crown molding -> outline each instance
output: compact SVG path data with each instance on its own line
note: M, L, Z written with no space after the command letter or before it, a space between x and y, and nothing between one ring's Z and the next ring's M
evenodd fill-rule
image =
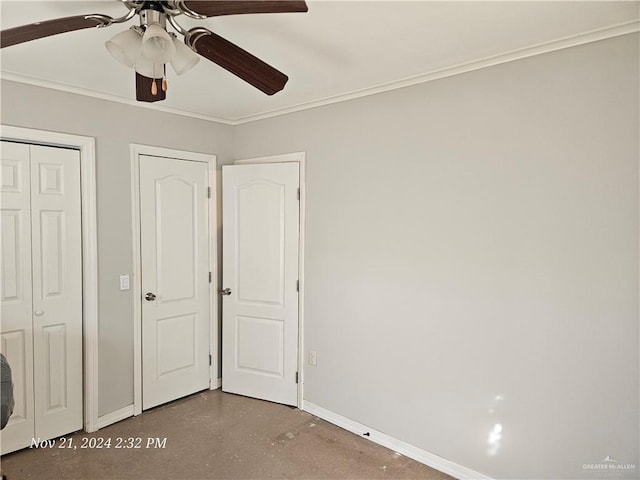
M0 74L0 79L46 88L99 99L123 104L131 106L169 113L228 125L235 125L235 121L230 119L164 106L155 103L141 102L111 94L92 90L28 76L12 72L2 71Z
M571 36L556 40L456 65L391 82L309 102L303 103L293 106L238 118L234 120L234 124L238 125L287 114L373 95L428 82L526 58L572 47L633 33L640 31L640 20L620 24Z
M234 126L351 100L424 83L489 67L581 45L638 32L640 31L640 20L635 20L551 41L456 65L387 83L298 104L288 107L235 118L225 118L137 101L115 95L35 78L11 72L0 72L0 78L12 81L76 94L143 108Z

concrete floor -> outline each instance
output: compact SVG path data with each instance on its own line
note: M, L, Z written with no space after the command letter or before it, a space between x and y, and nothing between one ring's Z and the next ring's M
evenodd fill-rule
M419 479L446 480L452 478L304 412L281 405L223 393L217 390L197 394L154 409L91 434L80 432L58 440L53 448L28 448L2 457L2 470L8 480L45 479L119 480L204 479ZM120 448L129 446L129 438L142 440L138 449ZM97 443L110 441L110 448L96 448Z

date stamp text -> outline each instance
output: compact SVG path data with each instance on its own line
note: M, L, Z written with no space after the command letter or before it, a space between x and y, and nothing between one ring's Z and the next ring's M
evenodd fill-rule
M82 437L78 438L70 437L60 437L60 438L44 440L39 438L32 438L30 448L47 448L51 449L55 448L76 450L77 449L163 449L167 448L167 438L165 437L97 437Z

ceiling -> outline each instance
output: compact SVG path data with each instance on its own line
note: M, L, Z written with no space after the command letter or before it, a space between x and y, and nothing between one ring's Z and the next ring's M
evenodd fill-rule
M640 3L636 1L570 2L544 1L539 2L375 1L308 1L309 13L264 14L225 16L198 21L185 18L181 23L188 28L201 24L252 53L288 75L289 81L283 91L269 97L204 58L190 71L179 77L168 70L169 87L166 101L144 106L182 112L224 121L232 124L387 90L530 55L638 30ZM125 24L116 24L108 28L81 30L0 49L0 65L2 77L135 104L134 72L115 61L103 46L105 41L138 21L134 19ZM119 18L127 11L120 1L19 1L1 0L0 7L2 29L49 19L80 14L100 13Z

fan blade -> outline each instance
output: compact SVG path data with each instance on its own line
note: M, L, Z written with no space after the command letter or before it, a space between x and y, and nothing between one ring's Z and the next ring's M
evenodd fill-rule
M136 72L136 97L137 101L148 102L154 102L161 101L166 99L166 92L162 88L162 79L154 79L141 75ZM155 81L156 85L156 94L152 94L152 85Z
M21 26L4 30L0 32L0 48L6 47L26 42L45 37L82 29L93 27L105 23L98 18L92 18L88 15L78 15L80 16L65 17Z
M191 31L197 30L198 34L187 36L189 44L196 52L242 79L268 95L272 95L283 89L288 80L286 75L236 45L208 30L199 27Z
M186 8L197 14L211 17L216 16L240 14L272 13L307 12L308 8L304 0L218 0L204 1L192 0L183 2Z

